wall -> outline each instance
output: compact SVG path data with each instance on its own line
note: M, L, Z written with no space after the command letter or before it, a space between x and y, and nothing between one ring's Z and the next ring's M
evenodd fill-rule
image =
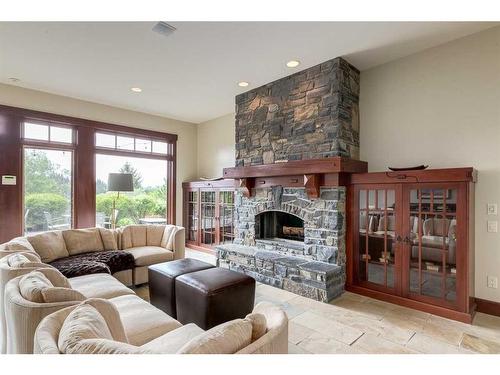
M8 85L0 84L0 104L31 109L58 114L140 128L171 133L178 135L177 150L177 170L176 213L177 223L182 224L182 182L196 177L197 169L197 128L195 124L170 119L89 102Z
M287 161L343 156L359 159L359 71L342 58L333 59L236 96L236 166L245 166Z
M235 118L234 114L230 114L199 124L197 136L198 140L198 177L205 177L210 178L221 177L223 168L235 166Z
M368 161L370 171L383 171L389 166L400 166L428 164L433 168L471 166L475 167L479 173L476 189L475 235L476 249L476 297L500 302L500 289L486 288L486 275L500 276L500 233L486 233L486 220L499 220L498 216L487 216L486 203L500 203L500 28L498 27L370 69L361 73L360 107L361 117L361 159Z

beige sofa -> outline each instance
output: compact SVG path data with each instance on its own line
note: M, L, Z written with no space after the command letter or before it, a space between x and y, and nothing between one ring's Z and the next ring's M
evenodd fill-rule
M127 286L147 283L147 266L154 264L184 258L185 234L183 227L171 225L131 225L115 230L100 228L74 229L70 230L44 232L26 237L19 237L0 245L0 256L22 251L29 252L35 252L40 256L42 263L53 264L57 267L63 261L89 254L99 256L101 252L111 252L119 250L123 250L133 255L133 269L126 269L115 272L113 276Z
M130 289L126 287L108 274L99 274L83 276L72 279L66 279L58 270L51 268L44 268L14 278L6 283L5 289L4 304L7 327L7 353L33 353L33 339L37 326L44 317L67 307L76 305L88 298L103 298L108 299L118 311L128 338L133 345L141 345L176 328L182 326L178 322L139 297ZM40 280L44 275L49 281L48 287L40 287ZM45 294L51 297L47 300Z
M127 334L119 312L109 300L89 299L77 305L63 309L44 318L36 330L34 349L35 353L42 354L195 354L286 354L288 342L288 318L282 310L271 304L262 301L245 319L237 319L217 326L205 332L194 324L182 326L141 345L133 344Z

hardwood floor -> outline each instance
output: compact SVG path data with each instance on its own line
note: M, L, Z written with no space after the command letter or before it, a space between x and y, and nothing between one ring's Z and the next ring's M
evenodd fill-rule
M256 303L267 301L280 305L287 313L290 320L289 327L289 354L368 354L372 353L389 354L393 353L410 354L424 353L429 354L449 354L500 353L500 317L477 313L472 325L453 321L426 313L347 292L329 304L322 303L299 296L283 290L259 283L256 289ZM186 249L186 256L214 263L216 258L208 254ZM148 300L148 289L146 285L136 289L137 294L143 298Z

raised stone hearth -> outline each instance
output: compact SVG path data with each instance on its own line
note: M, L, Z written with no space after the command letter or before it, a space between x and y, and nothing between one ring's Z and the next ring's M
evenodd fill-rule
M279 185L268 188L255 189L255 194L248 198L243 196L241 192L236 192L235 211L235 220L236 224L234 244L216 246L219 266L226 267L252 276L258 281L284 289L306 297L326 302L343 293L345 278L345 187L322 188L318 199L308 199L304 188L284 188ZM280 238L256 238L256 218L260 213L274 211L289 213L304 221L304 241L298 241Z

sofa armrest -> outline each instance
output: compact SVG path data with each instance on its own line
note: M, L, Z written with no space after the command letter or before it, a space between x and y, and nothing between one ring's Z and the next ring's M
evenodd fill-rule
M175 234L173 245L174 260L181 259L185 258L185 228L183 227L177 227L177 231Z

